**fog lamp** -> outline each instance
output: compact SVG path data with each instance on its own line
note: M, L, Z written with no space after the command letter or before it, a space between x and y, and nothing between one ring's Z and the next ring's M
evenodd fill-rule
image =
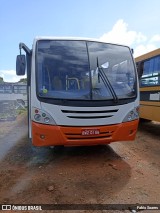
M40 135L41 140L42 139L45 139L45 135Z

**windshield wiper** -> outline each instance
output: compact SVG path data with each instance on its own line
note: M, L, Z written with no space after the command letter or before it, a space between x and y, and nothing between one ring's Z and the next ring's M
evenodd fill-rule
M114 102L117 103L118 102L118 98L115 91L112 86L109 80L102 67L103 66L99 66L98 56L97 58L97 63L98 73L102 80L106 88L110 88L109 89L112 95Z

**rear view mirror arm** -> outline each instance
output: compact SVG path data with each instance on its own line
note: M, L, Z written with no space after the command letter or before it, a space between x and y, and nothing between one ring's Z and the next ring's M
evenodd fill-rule
M19 43L20 54L21 56L21 49L23 49L29 56L31 54L31 50L23 43Z

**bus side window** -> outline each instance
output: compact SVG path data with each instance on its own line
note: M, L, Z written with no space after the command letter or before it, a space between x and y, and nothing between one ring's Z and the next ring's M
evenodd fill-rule
M157 76L157 84L160 85L160 56L156 56L158 57L155 57L154 61L154 65L153 76Z

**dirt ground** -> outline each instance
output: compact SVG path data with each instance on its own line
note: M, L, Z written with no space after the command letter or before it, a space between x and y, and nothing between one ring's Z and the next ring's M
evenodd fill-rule
M39 148L33 147L27 138L27 117L21 114L16 121L0 123L0 203L3 204L138 204L160 204L160 123L153 122L147 123L140 123L139 128L135 142L118 142L104 146L82 147L67 147L61 150L57 150L49 148ZM86 210L76 211L53 211L56 212L93 212L92 210ZM124 211L109 211L102 210L94 212L122 212ZM144 212L159 212L155 211L148 210Z

